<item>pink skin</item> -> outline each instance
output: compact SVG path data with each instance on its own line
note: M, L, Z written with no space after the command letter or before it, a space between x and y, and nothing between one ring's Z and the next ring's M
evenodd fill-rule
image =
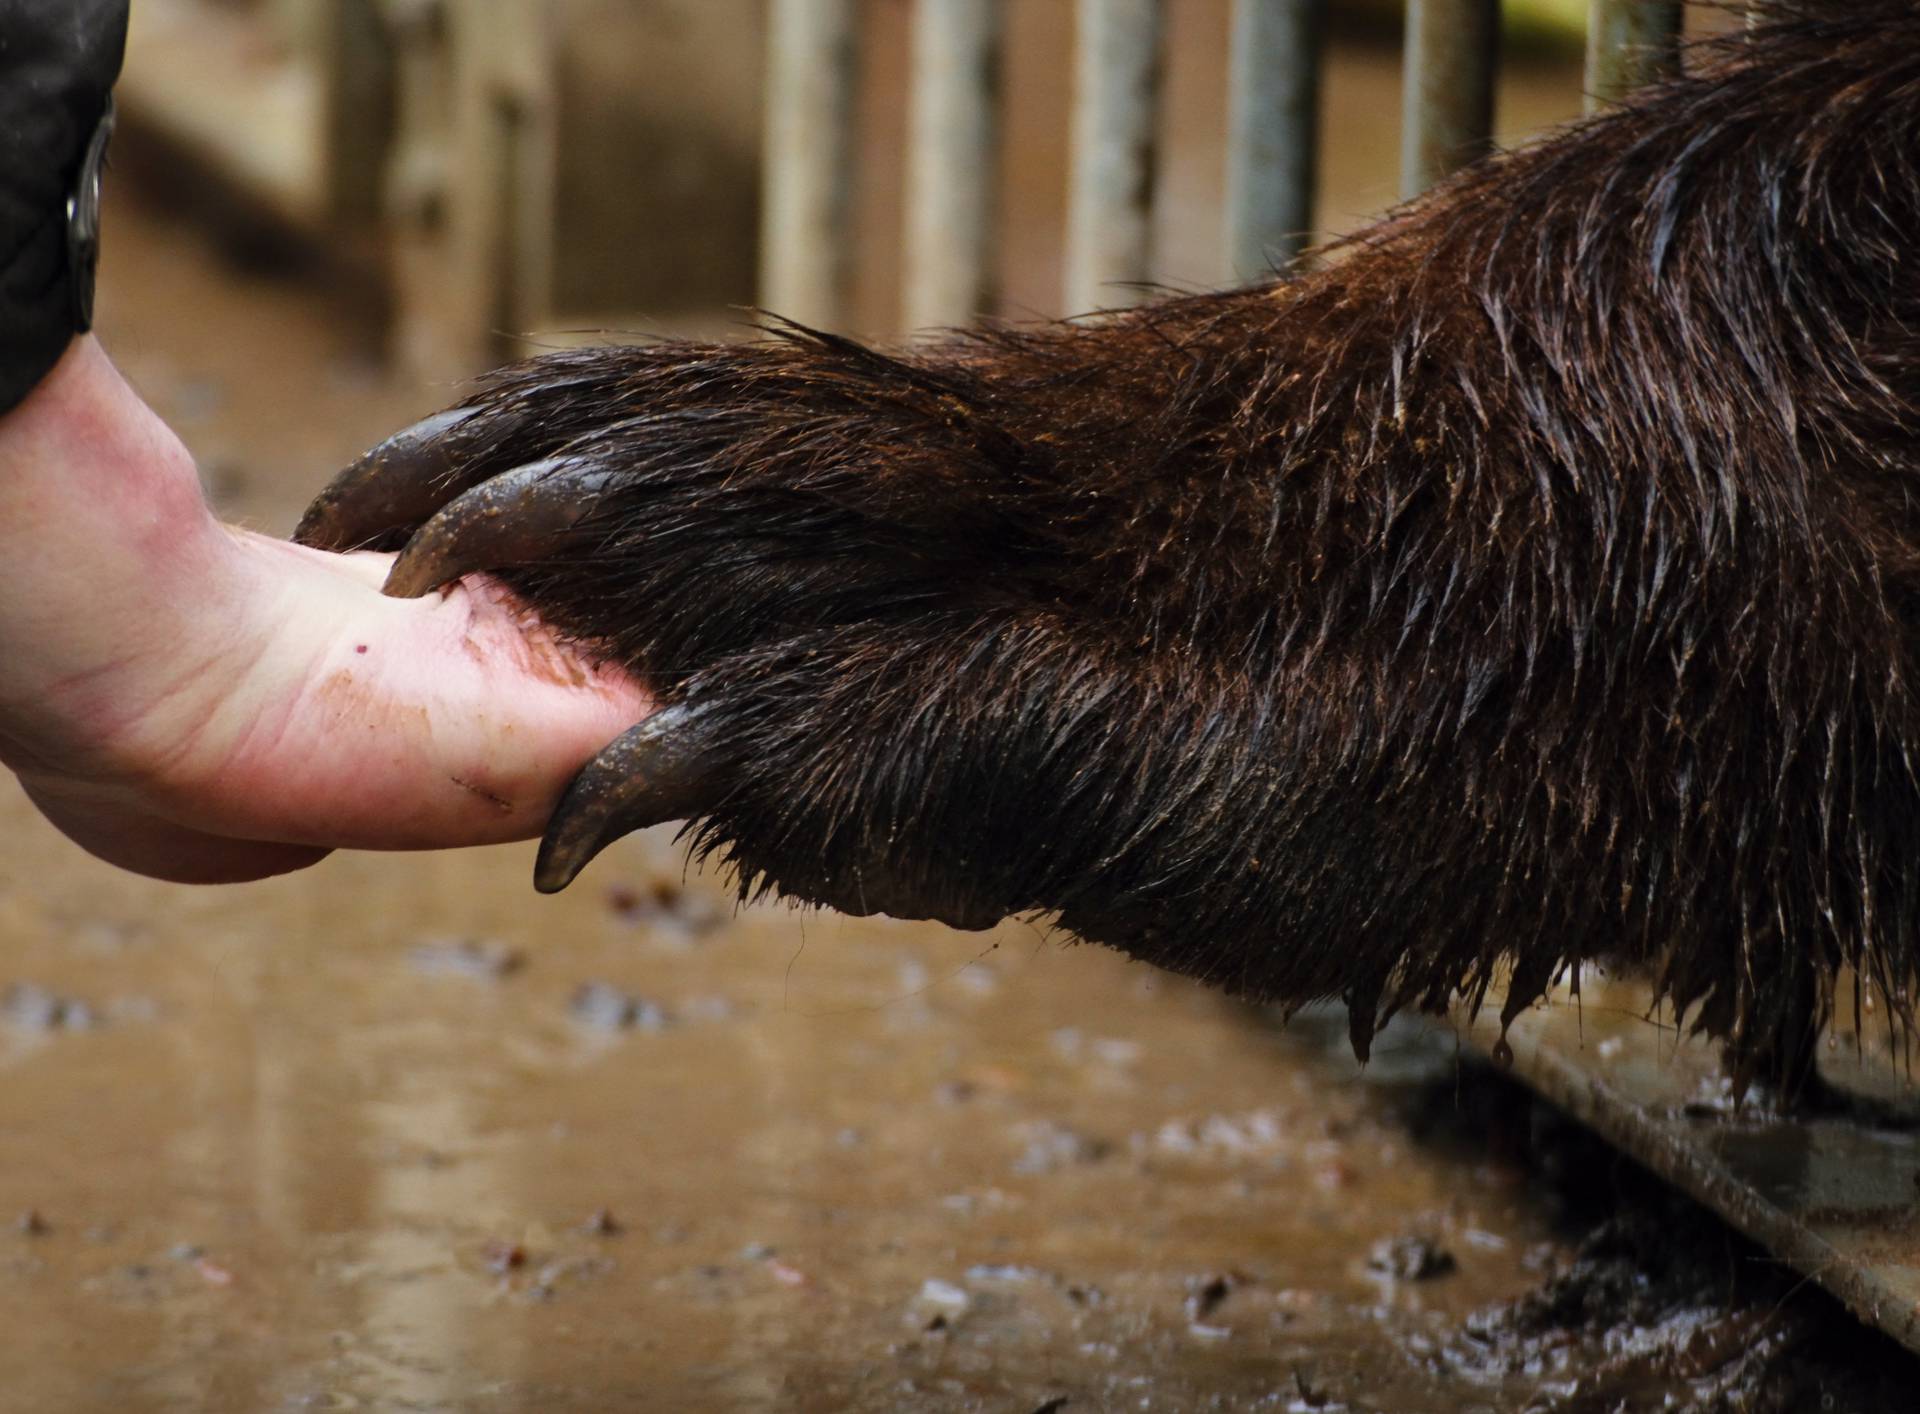
M0 421L0 753L47 818L82 847L113 864L158 878L207 884L261 878L307 867L335 848L424 850L537 836L572 774L651 708L644 691L618 670L598 670L549 636L501 587L481 578L420 600L388 600L378 592L391 556L326 554L219 524L207 510L188 451L121 378L96 341L83 337L27 401Z

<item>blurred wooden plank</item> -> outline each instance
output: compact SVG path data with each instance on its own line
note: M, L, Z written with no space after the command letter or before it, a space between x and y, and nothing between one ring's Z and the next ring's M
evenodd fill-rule
M992 233L997 170L996 150L1000 21L1000 0L917 0L912 46L904 263L903 318L908 330L967 325L990 304L992 276Z
M131 8L127 65L116 94L124 124L153 134L192 164L289 225L311 227L324 224L330 212L321 133L325 94L321 73L291 44L279 41L262 19L199 0L141 0Z
M1148 295L1139 285L1151 278L1151 219L1155 180L1162 15L1160 0L1080 0L1078 7L1065 304L1071 314L1138 303Z
M771 0L765 142L761 302L776 313L816 327L835 328L845 324L848 266L852 236L850 187L854 163L853 116L858 54L854 0Z
M555 187L560 135L552 58L557 12L519 0L462 0L431 23L404 25L397 31L401 123L390 200L399 309L396 342L402 360L418 374L456 377L522 353L550 310L557 237Z

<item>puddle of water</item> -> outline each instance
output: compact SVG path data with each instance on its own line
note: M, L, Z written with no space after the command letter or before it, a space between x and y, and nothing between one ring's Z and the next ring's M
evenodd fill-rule
M749 911L692 942L677 927L629 922L609 890L675 879L671 842L655 835L622 845L593 881L555 902L528 893L524 848L458 857L332 860L306 877L215 893L151 886L82 863L5 800L18 849L0 867L6 975L89 1001L107 1018L89 1031L3 1026L0 1213L37 1216L0 1236L0 1367L23 1408L780 1408L1035 1407L1058 1395L1170 1407L1267 1397L1302 1378L1365 1391L1382 1407L1431 1407L1432 1382L1400 1348L1534 1282L1524 1260L1547 1228L1510 1175L1418 1152L1393 1111L1414 1080L1362 1082L1336 1049L1338 1025L1284 1037L1224 1001L1089 949L1063 949L1013 927L980 941L922 928ZM492 939L525 960L500 976L421 968L408 951L448 932ZM1373 1246L1416 1230L1456 1254L1444 1279L1396 1283L1367 1270ZM611 1029L571 1005L588 979L658 1000L662 1024ZM1444 1044L1402 1074L1444 1069Z

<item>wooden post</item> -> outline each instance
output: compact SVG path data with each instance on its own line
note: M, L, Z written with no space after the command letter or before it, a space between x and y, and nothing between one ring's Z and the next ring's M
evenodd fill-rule
M311 30L322 95L319 136L324 210L332 221L370 222L382 215L387 167L395 132L394 55L383 19L372 0L335 0L316 16Z
M435 377L462 374L527 351L518 336L534 334L550 313L555 252L558 114L554 88L555 12L520 0L464 0L441 8L424 4L396 14L402 123L396 164L387 193L395 225L395 283L402 293L396 344L406 365Z
M851 240L851 181L854 164L853 112L857 69L856 18L854 0L773 0L769 36L760 299L770 311L815 327L834 328L844 325Z
M908 330L967 325L990 304L991 295L1000 22L1000 0L918 0L914 15L905 232L903 316Z
M1073 313L1139 302L1144 292L1125 288L1127 282L1145 282L1151 275L1150 227L1155 180L1161 21L1161 0L1078 0L1065 305Z

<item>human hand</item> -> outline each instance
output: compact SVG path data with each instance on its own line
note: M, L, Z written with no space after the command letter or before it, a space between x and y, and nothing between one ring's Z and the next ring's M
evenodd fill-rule
M307 867L334 848L422 849L513 840L538 834L570 777L607 741L648 713L648 698L623 672L590 664L492 581L471 579L442 596L404 602L379 595L390 556L328 554L222 525L209 514L187 449L119 376L95 339L82 337L26 402L0 420L0 756L51 822L93 854L132 871L181 882L233 882Z

